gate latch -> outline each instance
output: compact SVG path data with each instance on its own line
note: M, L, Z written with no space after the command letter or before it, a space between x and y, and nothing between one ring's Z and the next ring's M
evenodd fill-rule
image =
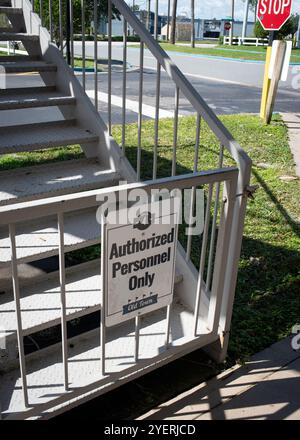
M245 189L244 191L244 195L249 198L253 200L254 200L254 195L259 188L259 185L248 185Z

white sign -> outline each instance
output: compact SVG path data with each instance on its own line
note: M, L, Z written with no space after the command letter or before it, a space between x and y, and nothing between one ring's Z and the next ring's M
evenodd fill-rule
M105 322L105 326L112 326L157 309L168 306L173 300L178 224L178 212L168 199L158 202L154 202L148 205L141 205L139 210L141 214L134 223L120 224L103 224L102 251L104 278L103 278Z
M284 58L282 70L281 75L281 81L286 81L288 77L288 75L290 63L292 51L292 42L287 40L286 45L285 56ZM269 73L269 79L272 79L274 72L276 58L279 44L279 40L275 40L272 45L272 53L270 62Z

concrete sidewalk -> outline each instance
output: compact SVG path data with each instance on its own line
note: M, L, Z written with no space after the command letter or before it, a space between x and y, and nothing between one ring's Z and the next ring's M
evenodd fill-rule
M289 140L290 142L290 146L294 159L295 165L296 175L300 177L300 114L292 113L282 113L282 118L288 129Z
M293 351L291 344L292 336L277 343L256 355L242 367L236 366L224 372L215 378L194 388L163 404L138 419L140 420L267 420L280 420L285 419L300 420L300 351Z

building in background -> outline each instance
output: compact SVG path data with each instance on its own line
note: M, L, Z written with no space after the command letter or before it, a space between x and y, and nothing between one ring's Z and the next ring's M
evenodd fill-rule
M225 23L229 20L225 19L195 19L195 40L212 39L217 39L221 36L227 36L229 32L225 30ZM176 41L189 41L191 38L191 19L184 16L177 16L176 33ZM165 15L158 15L158 35L163 39L167 39L167 27L168 17ZM123 33L123 25L122 20L112 20L112 36L121 36ZM135 14L146 27L148 23L148 14L146 10L135 11ZM234 37L241 37L242 35L243 21L234 21ZM107 21L101 20L99 27L99 33L102 34L107 35ZM248 22L247 29L247 37L251 37L254 36L254 22ZM154 26L155 14L151 10L149 24L151 34L154 34ZM132 30L129 26L129 35L133 34ZM171 30L171 22L169 28L169 34Z

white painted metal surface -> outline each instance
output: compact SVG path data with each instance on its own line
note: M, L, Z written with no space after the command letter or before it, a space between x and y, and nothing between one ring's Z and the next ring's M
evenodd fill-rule
M40 166L35 169L0 173L3 206L0 206L0 268L11 266L13 293L9 291L0 297L0 317L5 323L5 330L10 342L7 363L11 371L2 373L0 384L2 418L49 418L135 378L195 349L220 341L223 345L216 356L223 360L226 354L246 204L245 190L249 183L251 161L201 97L140 22L123 0L109 0L109 11L113 2L124 19L124 61L127 56L127 31L128 24L141 39L137 111L138 115L137 136L138 141L136 171L131 167L125 156L126 150L126 67L122 73L122 99L118 102L122 109L122 152L111 135L111 114L113 105L111 63L109 58L108 127L103 121L98 111L98 82L97 62L95 68L93 90L94 106L64 60L62 52L51 41L54 25L58 25L60 42L64 40L61 2L58 16L50 3L50 33L41 25L46 21L33 12L30 0L13 0L13 6L23 10L15 13L16 19L9 33L0 30L0 40L22 41L30 59L3 60L11 71L37 71L44 83L45 87L0 91L0 110L15 109L11 128L0 128L0 154L21 152L79 143L87 158L96 158L101 167L93 161ZM188 239L187 254L179 242L177 248L175 300L171 306L124 324L107 329L100 318L101 334L98 329L72 338L72 348L67 341L66 323L73 318L100 311L102 259L70 269L65 269L65 253L100 243L101 227L96 220L97 196L135 188L145 189L148 193L154 188L192 188L203 186L206 196L206 219L197 270L191 262L192 239ZM169 110L174 116L171 177L146 183L133 183L120 188L115 185L115 176L132 183L142 177L143 123L143 84L144 44L157 60L153 144L153 179L157 177L160 111L160 74L165 71L174 86L175 99L174 108ZM178 120L180 113L180 102L183 96L193 105L197 116L193 175L177 176L177 156ZM218 169L199 173L198 153L201 142L201 119L206 122L221 144ZM36 261L49 256L59 256L59 270L35 283L29 281L19 286L19 263ZM61 342L25 356L22 336L40 330L51 331L51 326L62 323ZM57 105L62 115L62 121L49 121L45 124L18 125L18 109ZM224 168L223 157L225 149L238 168ZM74 62L73 29L71 24L70 46L71 66ZM94 56L98 58L97 32L94 32ZM17 337L21 374L15 363L19 356L14 347ZM94 6L94 22L98 21L96 0ZM10 6L12 2L0 0L0 5ZM18 191L23 180L23 191ZM18 31L24 26L26 33ZM85 42L83 38L82 45L84 54Z
M0 154L19 153L17 152L39 150L49 148L85 143L97 142L98 136L87 129L76 124L76 120L64 120L60 121L28 124L9 127L0 127Z
M46 258L58 254L58 231L56 218L52 216L29 222L24 222L16 227L16 238L17 256L19 263L23 262L35 261L42 258ZM96 208L93 209L81 210L67 214L65 220L65 241L66 251L71 251L96 244L100 242L100 227L96 219ZM9 238L7 232L7 228L0 228L0 263L2 267L9 266L11 259Z
M89 190L98 188L101 186L112 186L118 182L118 177L117 173L108 170L99 164L97 159L81 159L77 160L72 160L15 169L13 172L11 170L0 172L0 206L12 203L21 202L38 198L43 198L57 195Z

